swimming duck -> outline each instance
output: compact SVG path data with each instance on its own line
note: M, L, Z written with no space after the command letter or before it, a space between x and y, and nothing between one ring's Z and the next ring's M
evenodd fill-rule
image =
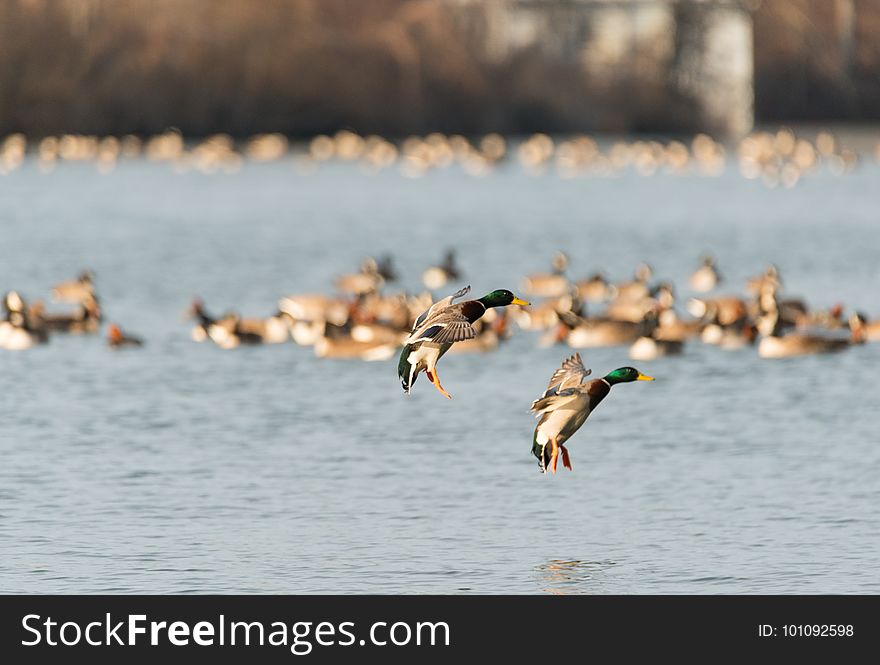
M208 314L205 308L204 302L199 298L195 298L192 303L187 313L187 318L194 318L197 322L191 332L191 340L198 342L202 342L208 339L208 328L215 323L216 318Z
M823 328L831 330L835 330L840 329L847 325L848 321L843 317L844 307L841 303L837 303L829 308L825 309L811 311L797 318L795 324L797 328L805 329L816 328Z
M274 314L264 319L256 318L239 318L237 324L237 333L244 333L259 337L263 343L270 344L284 343L290 340L290 325L292 320L289 315L279 310Z
M54 286L51 291L52 299L58 302L81 303L94 293L94 273L90 270L84 270L78 275L76 279L60 283Z
M386 280L380 275L378 263L372 258L367 258L362 265L360 272L342 275L336 281L336 286L339 291L350 294L357 295L362 295L377 292Z
M348 317L353 324L374 325L379 325L407 332L414 317L432 303L433 299L429 296L425 305L412 314L407 295L403 293L398 293L390 295L381 295L376 293L359 296L349 304Z
M403 343L408 336L408 331L403 331L388 325L376 323L370 324L361 324L354 324L350 326L350 335L353 340L361 342L374 343L392 343L397 349Z
M422 279L423 283L427 289L435 290L443 287L450 281L456 281L461 278L461 274L456 264L454 250L450 249L446 252L444 260L441 264L430 267L423 272Z
M32 327L28 311L28 306L22 297L15 291L11 291L4 295L3 303L6 314L4 319L0 321L0 348L11 350L25 350L48 340L44 330L39 330Z
M659 311L669 310L674 307L676 300L674 287L672 283L667 281L662 281L651 291L651 296Z
M682 321L678 320L672 307L673 301L671 287L668 287L669 298L661 296L655 301L654 308L646 312L642 321L643 329L643 334L633 342L629 349L629 357L633 360L649 361L661 357L680 355L683 350L683 343L692 327ZM666 323L665 328L661 322Z
M647 314L657 307L657 303L651 296L647 296L638 300L616 299L609 303L606 309L604 318L611 320L636 323L643 320Z
M569 282L565 275L569 262L568 256L562 252L557 252L552 259L552 273L531 274L523 279L521 286L524 293L531 296L553 298L563 296L569 289Z
M782 283L778 268L771 263L762 274L748 279L746 283L746 290L753 295L758 295L768 287L775 289L781 289Z
M469 293L470 285L439 301L417 318L400 354L398 366L398 375L405 393L409 393L420 372L425 371L428 378L439 392L451 400L451 396L441 385L436 367L438 361L454 343L474 338L477 333L472 324L485 314L489 308L504 307L514 304L525 305L529 303L516 297L512 292L502 289L493 291L478 299L452 304L455 300Z
M99 331L103 315L97 297L93 294L88 294L78 304L74 312L69 314L46 314L42 317L47 330L73 334L91 334Z
M583 303L576 288L571 284L569 292L556 298L549 298L538 304L523 308L517 308L511 312L514 320L521 329L541 331L555 328L559 321L559 312L568 312L578 316L584 316L585 312Z
M32 347L42 342L39 336L27 328L23 318L18 315L13 315L11 318L0 321L0 348L8 350L24 350Z
M654 337L659 340L676 341L685 341L699 336L705 325L702 321L694 319L681 319L673 308L661 310L658 316L658 324L653 333Z
M43 302L38 300L27 305L25 309L25 316L26 328L35 336L38 343L45 343L48 341L49 331L46 325L44 314L45 314L45 307Z
M662 339L657 337L656 333L640 337L630 346L628 354L631 360L648 361L663 357L681 355L683 348L683 342L679 340Z
M673 286L668 282L662 282L654 288L649 290L646 296L639 298L616 298L609 303L606 309L605 317L613 320L635 322L641 321L652 311L658 312L674 307L675 297Z
M809 317L809 310L804 300L793 298L783 299L779 297L779 288L766 283L761 289L756 301L751 307L754 319L771 312L777 312L784 326L795 326Z
M585 318L566 312L559 312L559 323L556 340L560 342L566 342L571 348L591 348L632 344L640 337L649 333L653 328L650 318L657 315L650 311L646 318L639 322L621 321L604 318Z
M314 321L295 321L291 326L291 336L295 344L302 346L313 346L325 333L328 326L333 325L322 319Z
M722 350L731 351L738 350L755 343L757 336L757 329L752 321L744 319L736 323L723 326L716 323L707 324L703 329L700 335L701 341L706 344L718 346Z
M139 347L143 345L143 340L138 337L125 334L118 325L114 323L109 325L107 341L110 347L116 349L128 347Z
M596 273L587 279L576 282L575 286L581 299L586 302L595 304L604 302L613 298L617 290L610 284L602 273Z
M386 254L376 261L376 273L386 282L396 282L398 278L397 272L394 266L393 259L391 255Z
M759 325L764 336L758 344L758 355L763 358L782 358L821 354L841 351L851 346L852 340L848 339L827 337L799 332L783 333L783 324L778 312L771 312L764 317Z
M558 455L561 451L564 466L571 470L571 462L565 443L584 423L592 412L616 384L637 381L650 381L655 380L631 367L620 367L601 378L582 383L592 371L584 367L579 354L575 354L564 361L559 369L554 372L543 395L531 405L531 410L539 420L534 432L532 452L538 460L541 472L546 473L548 467L555 475Z
M690 314L706 323L716 323L722 326L727 326L735 324L743 320L749 314L749 309L745 301L737 296L722 296L717 298L707 299L689 298L686 307Z
M699 292L708 292L714 290L721 280L721 277L718 271L714 258L707 254L702 259L702 265L690 275L688 282L692 291Z
M265 336L244 325L242 317L237 312L232 312L219 319L208 331L210 338L220 347L226 349L236 348L241 345L258 345L266 343Z
M321 335L314 345L315 356L321 358L356 359L367 361L383 361L392 358L399 347L398 342L376 341L359 341L351 337L337 336L327 336Z
M615 295L614 300L617 302L627 302L640 301L650 296L650 292L649 283L653 276L653 269L646 263L642 263L637 266L633 280L615 285Z
M321 294L303 294L284 297L279 300L279 310L287 314L296 322L304 322L309 323L321 321L326 321L335 325L342 325L349 318L349 304L343 299L331 297Z
M849 316L849 324L855 341L860 342L873 342L880 341L880 320L868 321L867 317L861 312L855 312Z

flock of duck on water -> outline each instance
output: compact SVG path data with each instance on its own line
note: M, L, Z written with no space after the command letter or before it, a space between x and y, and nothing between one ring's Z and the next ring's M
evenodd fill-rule
M32 154L41 172L52 172L60 162L93 162L101 174L112 172L119 163L143 157L151 161L169 163L178 172L235 173L249 162L272 162L290 158L301 175L313 173L323 164L335 161L358 164L368 174L395 167L406 177L419 177L457 164L467 175L484 176L505 163L518 162L529 175L553 172L564 178L587 176L611 176L628 170L643 176L696 173L708 176L719 176L725 172L728 162L735 161L743 178L758 179L770 187L791 187L822 167L837 176L851 171L861 162L859 152L843 145L830 131L822 130L812 136L799 135L784 126L775 131L756 131L742 138L735 146L727 146L705 134L666 140L646 139L605 141L585 134L555 138L541 132L515 141L493 132L479 137L433 133L395 141L376 135L362 136L345 128L332 135L316 135L304 144L292 144L282 133L260 134L241 142L226 134L214 134L197 142L187 141L175 129L150 137L77 135L45 136L34 142L19 132L0 139L0 176L22 167ZM880 161L880 143L873 147L874 158Z
M359 271L337 277L335 294L300 294L280 298L277 312L265 318L243 318L234 310L214 317L200 299L194 300L188 314L196 321L190 335L195 342L210 342L223 349L290 342L313 347L316 357L386 361L399 352L398 375L405 393L409 393L421 372L446 398L452 398L441 384L436 365L445 354L493 351L512 334L512 326L540 333L539 346L565 344L573 349L626 346L631 360L644 361L681 354L687 341L697 341L729 351L756 345L760 358L780 358L837 352L865 342L880 341L880 323L856 311L846 313L841 305L821 310L810 309L803 300L784 296L779 271L774 265L747 281L744 295L711 295L723 280L712 257L707 254L687 281L690 290L701 295L686 301L687 316L679 315L673 284L655 280L651 267L641 263L629 281L611 282L600 272L581 280L569 277L569 259L562 251L553 256L551 272L527 275L521 282L521 293L537 301L533 304L502 288L474 300L460 300L470 292L470 285L436 302L431 293L463 279L453 251L448 251L442 261L424 271L421 279L427 290L417 295L385 288L398 278L390 257L365 260ZM591 381L578 353L573 355L554 371L546 390L531 406L538 420L532 450L542 471L556 471L558 457L571 469L570 456L564 444L616 384L653 379L630 367L622 367ZM68 305L67 311L48 310L42 301L27 302L16 290L3 296L4 317L0 321L0 349L23 350L47 342L54 334L96 334L104 321L91 271L84 271L75 279L52 287L51 300ZM110 348L141 347L144 340L123 331L117 323L107 326L106 341Z
M803 300L784 296L780 271L773 265L746 282L744 295L713 295L722 279L713 257L706 255L688 279L688 289L696 295L685 302L686 315L680 314L675 289L671 281L655 281L652 268L644 263L636 267L632 280L613 282L600 272L581 280L569 278L569 258L561 252L553 256L551 272L527 275L521 282L521 294L538 301L527 304L518 297L500 306L491 305L469 324L475 334L452 339L451 353L491 352L512 335L512 326L540 333L539 346L565 344L574 349L627 345L630 359L646 361L682 353L687 341L697 341L731 351L755 345L759 356L766 358L789 357L841 351L857 343L880 340L880 324L855 311L847 313L840 304L825 310L811 310ZM426 291L416 295L386 288L398 280L391 258L365 260L359 271L337 277L335 294L290 295L279 299L278 311L266 318L245 319L233 311L214 317L201 300L194 300L190 314L197 320L191 336L196 341L210 341L222 348L288 342L313 347L316 356L324 358L356 358L370 362L390 359L412 335L411 323L435 303L431 293L463 279L453 251L448 251L442 261L424 271L422 278Z

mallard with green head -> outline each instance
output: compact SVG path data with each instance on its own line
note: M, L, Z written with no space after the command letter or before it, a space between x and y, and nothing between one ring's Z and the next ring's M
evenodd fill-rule
M401 352L398 365L398 374L404 390L408 395L419 373L425 371L428 378L440 393L451 399L450 395L441 385L436 367L438 361L454 343L475 338L477 334L473 324L491 308L504 307L514 304L525 305L529 303L516 297L511 291L503 289L493 291L478 299L453 304L453 301L466 295L471 289L467 286L454 294L435 303L417 318Z
M532 452L539 461L540 470L543 474L549 468L555 475L558 455L561 451L564 466L571 470L569 454L564 444L584 423L592 412L609 393L613 385L636 381L650 381L655 380L631 367L621 367L600 378L586 382L582 382L592 371L584 367L579 354L575 354L564 361L559 369L554 372L543 395L531 405L531 409L539 420L534 433Z

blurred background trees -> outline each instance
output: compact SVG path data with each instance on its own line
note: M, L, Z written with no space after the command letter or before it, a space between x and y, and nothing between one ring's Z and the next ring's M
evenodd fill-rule
M880 0L645 0L641 2L590 0L70 0L6 0L0 6L0 134L19 131L34 135L68 132L104 134L152 134L173 126L194 137L223 131L238 136L273 130L298 137L347 128L393 136L429 132L634 131L705 131L741 133L751 124L753 101L757 120L876 120L880 114Z

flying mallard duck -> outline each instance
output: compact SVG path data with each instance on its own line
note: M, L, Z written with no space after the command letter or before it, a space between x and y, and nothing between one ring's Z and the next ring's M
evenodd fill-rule
M582 382L592 371L584 367L579 354L575 354L564 361L551 377L547 389L539 399L532 403L531 409L540 419L534 433L532 452L539 461L541 472L545 473L548 467L555 475L558 455L561 451L564 467L571 469L569 454L564 444L584 423L590 414L607 395L615 384L640 380L647 381L655 380L631 367L618 368L605 376L586 383Z
M428 378L440 393L451 400L451 395L442 387L436 369L436 363L449 349L453 343L475 338L478 334L472 324L483 316L489 308L504 307L512 304L525 305L529 303L516 297L511 291L502 289L493 291L479 299L453 304L453 301L466 295L470 290L469 286L437 302L417 318L400 354L398 373L404 391L408 394L419 373L424 370Z

